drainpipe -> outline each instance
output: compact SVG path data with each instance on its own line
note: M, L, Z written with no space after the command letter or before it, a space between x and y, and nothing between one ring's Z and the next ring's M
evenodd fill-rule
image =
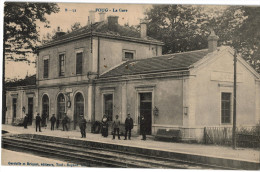
M98 59L97 63L98 67L97 65L97 75L99 78L100 70L100 39L98 36L98 57L97 61Z

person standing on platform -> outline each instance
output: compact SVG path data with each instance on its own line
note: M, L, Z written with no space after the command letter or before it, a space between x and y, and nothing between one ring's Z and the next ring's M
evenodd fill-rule
M130 115L129 113L125 121L125 139L123 140L127 140L127 133L129 133L128 138L130 141L131 139L131 131L133 128L133 120Z
M65 113L65 115L62 121L63 127L63 131L66 131L64 130L68 131L67 123L69 122L69 119L67 115Z
M39 128L39 132L41 132L41 120L42 120L39 113L37 113L36 120L36 131L37 133L37 128Z
M142 140L146 140L146 132L145 119L143 115L141 116L140 127L140 132L142 136Z
M55 114L54 113L50 119L51 123L51 130L54 130L54 127L56 120Z
M113 139L115 139L115 135L117 131L119 141L120 139L120 132L119 134L120 130L119 132L120 120L117 118L120 116L116 115L116 118L113 123L113 130L114 128L113 133Z
M101 123L102 127L102 135L103 137L107 137L108 135L108 120L106 116L107 115L104 115Z
M81 115L81 118L79 122L79 125L82 137L80 138L86 138L86 124L87 122L83 115Z
M24 118L23 124L25 129L27 129L28 119L28 114L26 114Z

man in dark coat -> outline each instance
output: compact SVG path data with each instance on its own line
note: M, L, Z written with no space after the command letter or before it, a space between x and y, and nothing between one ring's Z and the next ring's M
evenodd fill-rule
M36 120L36 131L37 133L37 128L39 128L39 132L41 132L41 120L42 120L39 113L37 113Z
M65 131L65 128L67 132L68 130L67 124L69 121L69 119L67 115L65 113L65 115L62 121L63 127L63 131Z
M146 131L145 120L144 116L141 116L140 127L140 132L142 136L142 140L146 140Z
M129 131L128 139L131 140L131 131L133 128L133 120L130 115L129 113L125 121L125 139L123 140L127 140L127 134Z
M24 120L23 124L25 129L27 129L28 119L28 114L26 114L24 118Z
M55 114L54 113L50 119L51 123L51 130L54 130L54 127L56 120Z
M86 124L87 122L83 115L81 115L81 118L79 122L79 125L82 137L80 138L86 138Z

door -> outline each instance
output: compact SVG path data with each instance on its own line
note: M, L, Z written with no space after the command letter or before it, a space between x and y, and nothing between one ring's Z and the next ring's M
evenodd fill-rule
M84 99L81 93L77 93L75 97L75 106L74 110L75 108L74 113L74 128L75 130L78 124L79 118L80 120L80 115L84 115Z
M33 98L28 98L28 125L31 125L32 124L33 110Z
M49 117L49 99L47 95L44 95L42 101L42 114L45 118L43 119L46 120L42 123L45 125L47 124L47 120Z
M140 115L144 116L145 120L145 124L146 132L147 135L151 135L152 121L152 93L150 92L148 93L140 93Z
M12 103L13 108L12 106L13 114L13 115L12 121L13 123L16 118L16 113L17 99L15 98L13 98Z
M106 115L108 119L108 121L113 121L113 94L104 94L104 115Z
M63 94L61 94L58 96L57 105L57 119L61 121L64 116L65 112L65 98Z

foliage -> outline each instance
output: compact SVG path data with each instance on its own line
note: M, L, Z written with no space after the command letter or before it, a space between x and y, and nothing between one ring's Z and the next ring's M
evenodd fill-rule
M259 28L260 24L260 7L236 6L231 6L227 7L223 6L219 6L215 8L207 6L168 5L154 5L152 9L146 12L146 15L149 22L148 25L148 35L156 39L163 41L165 45L163 48L163 53L172 53L207 48L207 39L210 29L213 28L219 37L219 45L228 45L234 48L248 63L252 65L253 68L260 73L260 32Z
M253 135L260 136L260 121L257 125L251 128L247 128L243 127L239 128L238 133L238 134Z
M231 6L225 10L224 14L218 18L212 23L216 31L220 38L220 44L227 45L234 47L250 65L254 68L260 73L260 33L259 29L260 23L260 7L235 6Z
M163 53L173 53L194 50L205 48L207 47L207 37L209 29L205 30L201 29L206 27L203 26L208 23L206 14L201 12L202 9L198 7L194 8L193 6L181 5L154 5L152 10L146 12L147 18L149 22L148 25L148 35L154 38L165 42L165 45L163 49Z
M46 14L50 15L52 13L56 13L59 11L59 7L54 3L39 3L17 2L5 2L4 7L4 53L6 58L17 61L28 61L24 56L29 53L36 53L36 48L38 41L39 36L36 23L38 21L45 23L45 27L49 27L48 22L45 16ZM18 54L21 57L17 57Z
M81 28L82 27L80 23L81 22L75 22L75 23L71 25L71 31L73 31Z
M53 29L51 33L49 32L45 34L47 35L43 35L42 40L41 42L44 43L51 41L56 38L57 38L57 32L59 32L55 29ZM76 22L70 26L72 27L66 31L68 32L66 33L71 33L71 32L81 28L83 27L81 26L80 22ZM61 32L63 32L62 29Z

